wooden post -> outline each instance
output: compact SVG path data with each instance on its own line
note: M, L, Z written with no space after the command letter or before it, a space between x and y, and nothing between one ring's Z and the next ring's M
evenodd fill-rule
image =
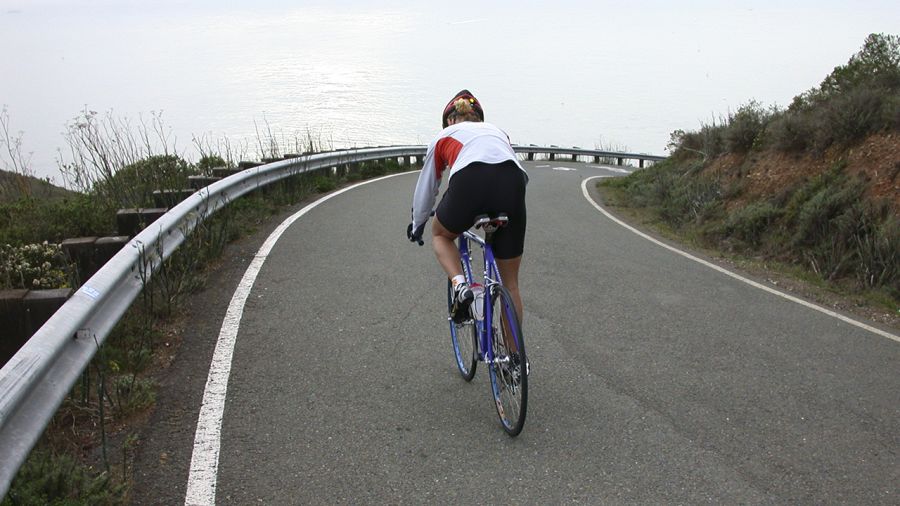
M24 304L24 298L29 290L21 289L0 291L0 324L4 330L0 339L0 367L10 359L30 337L27 327Z
M164 208L141 208L139 209L120 209L116 216L118 235L132 237L151 223L163 215L168 210Z
M29 337L35 333L66 301L74 291L70 288L58 289L30 290L23 300L26 317L26 323L29 333Z
M75 265L76 282L79 287L82 284L94 274L100 266L96 264L95 245L98 237L81 237L79 238L71 238L63 240L61 244L61 248L70 262Z

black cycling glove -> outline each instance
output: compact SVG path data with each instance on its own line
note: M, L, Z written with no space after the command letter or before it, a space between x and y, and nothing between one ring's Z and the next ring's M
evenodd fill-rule
M424 242L422 238L423 233L425 224L424 223L420 225L413 231L413 223L409 223L407 230L407 235L408 239L412 242L417 243L421 246L423 246Z

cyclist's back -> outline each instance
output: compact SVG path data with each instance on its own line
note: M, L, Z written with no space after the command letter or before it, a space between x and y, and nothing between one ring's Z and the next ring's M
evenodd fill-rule
M497 233L494 239L494 253L505 284L511 292L521 320L522 306L518 286L518 271L523 252L526 226L525 189L528 178L515 153L506 134L496 126L484 122L484 115L481 105L468 90L463 90L448 103L442 114L443 129L429 145L413 198L412 221L407 228L407 237L421 245L424 228L434 206L444 172L449 169L448 188L436 210L432 233L432 244L438 260L450 279L456 292L454 308L467 309L473 296L465 281L460 265L459 252L454 243L457 237L473 226L476 215L504 212L509 216L509 225Z
M440 186L444 170L450 168L448 180L462 169L469 167L474 163L493 164L512 162L527 176L518 161L505 132L491 123L466 121L448 126L430 143L414 196L413 215L414 227L426 222L434 204L436 195Z

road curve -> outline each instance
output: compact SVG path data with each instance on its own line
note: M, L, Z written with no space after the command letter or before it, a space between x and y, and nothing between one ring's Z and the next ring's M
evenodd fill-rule
M507 438L497 424L483 367L470 385L462 381L455 370L444 316L442 274L429 249L410 245L403 236L416 174L403 175L358 187L319 205L289 227L274 246L249 292L236 339L225 405L215 489L217 504L417 503L834 503L897 504L900 479L900 344L748 285L648 242L599 213L581 194L582 179L616 172L585 164L530 162L529 221L522 280L526 316L524 326L532 368L528 422L518 439Z

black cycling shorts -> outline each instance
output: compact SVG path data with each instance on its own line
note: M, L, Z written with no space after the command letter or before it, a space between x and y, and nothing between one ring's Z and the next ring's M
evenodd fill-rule
M495 215L502 212L507 214L509 220L508 225L495 232L493 249L496 259L511 259L523 255L526 226L525 190L528 176L512 160L498 164L473 163L454 173L436 210L436 217L444 227L455 234L461 234L472 227L477 216L482 214Z

